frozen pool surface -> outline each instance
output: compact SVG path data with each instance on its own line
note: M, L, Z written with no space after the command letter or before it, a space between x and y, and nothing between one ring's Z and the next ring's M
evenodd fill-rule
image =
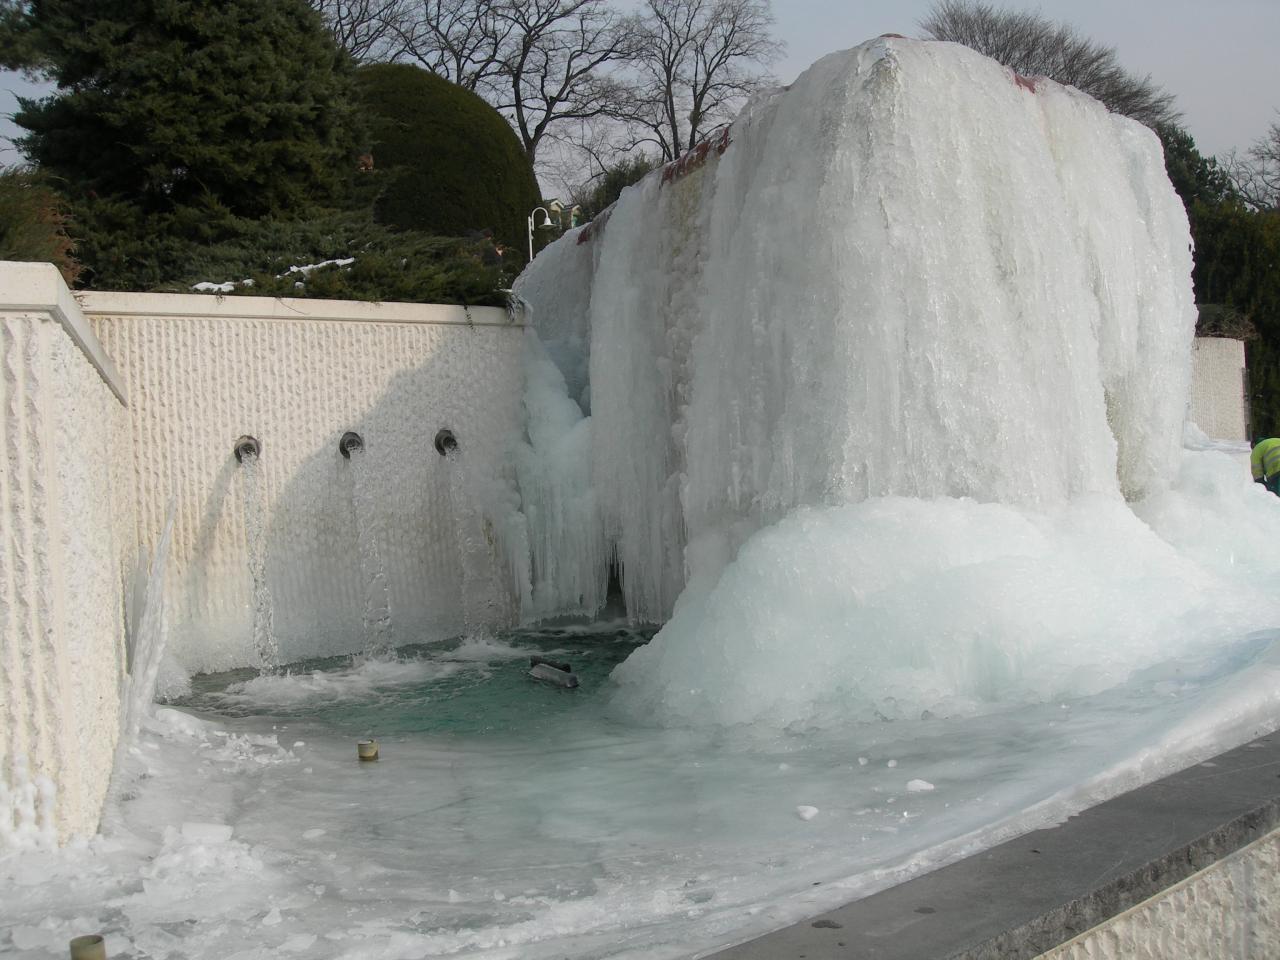
M1200 658L1163 663L1096 697L1008 709L965 719L878 722L805 737L646 727L611 711L609 671L649 635L612 625L594 631L524 631L493 640L404 648L395 660L360 662L345 658L297 665L286 675L259 679L248 673L201 677L181 709L162 709L122 767L102 836L59 852L28 852L0 861L0 952L18 957L46 957L79 932L103 930L113 957L262 958L295 952L334 958L474 957L501 958L678 957L747 937L864 894L1069 811L1257 732L1274 710L1278 658L1269 634L1238 639ZM537 683L524 676L534 652L571 661L583 680L577 692ZM355 760L355 739L372 734L380 740L383 759L372 765Z

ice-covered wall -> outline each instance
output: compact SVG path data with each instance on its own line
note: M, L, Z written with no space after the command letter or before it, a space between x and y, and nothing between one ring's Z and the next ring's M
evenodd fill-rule
M282 661L363 649L370 571L358 537L356 512L383 572L374 583L380 610L388 600L393 644L434 640L462 631L467 592L478 619L495 626L513 616L510 577L499 562L503 485L506 445L519 415L521 325L502 309L145 294L97 294L83 298L94 328L119 366L132 401L132 440L124 455L134 478L138 541L152 550L163 526L170 498L177 498L166 588L173 624L168 648L187 672L255 664L252 585L246 549L246 472L232 454L237 437L251 434L263 445L258 477L265 534L265 574ZM482 507L472 540L478 543L480 570L464 586L455 498L466 512ZM467 478L451 492L450 467L432 446L436 432L447 427L457 435ZM348 430L362 434L366 449L356 462L342 459L337 441Z
M885 496L958 497L1037 508L1088 494L1136 499L1162 486L1176 461L1185 411L1194 323L1186 215L1164 172L1160 143L1149 130L1068 87L1022 77L960 45L881 38L820 60L788 88L760 97L708 145L626 191L609 215L540 252L517 285L589 425L588 468L600 525L576 533L584 542L602 535L620 559L629 613L664 621L688 581L713 581L749 535L801 505L828 505ZM581 572L569 568L562 584L535 571L535 588L568 610L579 602ZM534 543L558 537L530 518ZM565 466L565 485L581 484L581 468Z
M1248 411L1246 407L1245 350L1243 341L1233 339L1198 337L1194 342L1189 418L1209 437L1226 440L1247 440Z
M0 793L0 847L51 842L95 831L109 780L119 728L120 690L126 668L126 596L133 563L132 491L122 475L116 453L127 444L129 421L120 380L57 272L50 264L0 263L0 409L3 413L4 470L0 471Z

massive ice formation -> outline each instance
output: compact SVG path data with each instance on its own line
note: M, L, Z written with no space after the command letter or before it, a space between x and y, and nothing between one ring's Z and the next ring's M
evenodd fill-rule
M527 367L528 441L518 462L531 559L527 615L598 610L606 587L602 559L616 551L629 615L667 625L615 672L618 705L645 719L797 730L867 720L962 714L1101 693L1160 663L1166 672L1280 622L1280 557L1266 539L1280 536L1280 501L1250 484L1246 469L1224 452L1182 449L1194 320L1188 226L1153 133L1070 88L1020 77L961 46L883 38L820 61L788 88L760 98L709 144L625 192L611 212L542 252L518 283L547 350L532 342Z
M577 556L598 556L600 539L616 548L629 612L640 619L665 620L689 578L715 578L749 535L798 507L886 497L960 497L1036 508L1089 493L1138 498L1176 469L1194 323L1188 226L1153 133L1074 90L1043 79L1028 80L959 45L881 38L819 61L791 86L760 98L707 147L628 190L609 214L543 251L517 284L572 396L590 416L588 457L597 527L576 516ZM534 565L539 610L593 608L602 599L576 570ZM532 540L566 546L566 532L543 523L556 514L533 502ZM585 465L559 462L581 484Z

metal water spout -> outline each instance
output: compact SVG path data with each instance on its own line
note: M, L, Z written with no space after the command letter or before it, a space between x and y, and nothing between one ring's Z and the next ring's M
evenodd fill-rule
M436 435L434 441L434 446L437 452L442 456L448 456L458 451L458 443L452 431L446 428L442 428Z
M353 452L363 452L364 448L364 443L361 435L353 431L347 431L341 437L338 445L341 456L345 459L350 459Z
M261 444L254 436L244 435L237 439L234 448L234 454L237 461L243 464L245 457L260 458L261 452Z

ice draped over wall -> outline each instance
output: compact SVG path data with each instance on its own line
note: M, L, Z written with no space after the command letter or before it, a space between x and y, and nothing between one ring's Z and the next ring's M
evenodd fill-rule
M1150 131L1060 84L1018 77L993 61L954 44L881 38L819 61L789 87L758 98L710 147L627 190L609 214L543 251L518 283L551 360L526 367L534 389L555 388L579 401L589 423L558 421L525 456L557 464L563 487L590 488L590 521L577 512L570 532L536 501L563 496L545 469L533 497L524 491L533 549L554 541L561 555L598 558L601 540L617 551L629 613L642 619L665 620L689 579L714 580L749 535L801 505L828 505L888 496L957 497L1038 509L1087 494L1135 500L1165 484L1179 456L1194 327L1189 232L1182 206L1165 175L1159 141ZM538 613L598 607L603 589L563 562L534 567L532 591Z

